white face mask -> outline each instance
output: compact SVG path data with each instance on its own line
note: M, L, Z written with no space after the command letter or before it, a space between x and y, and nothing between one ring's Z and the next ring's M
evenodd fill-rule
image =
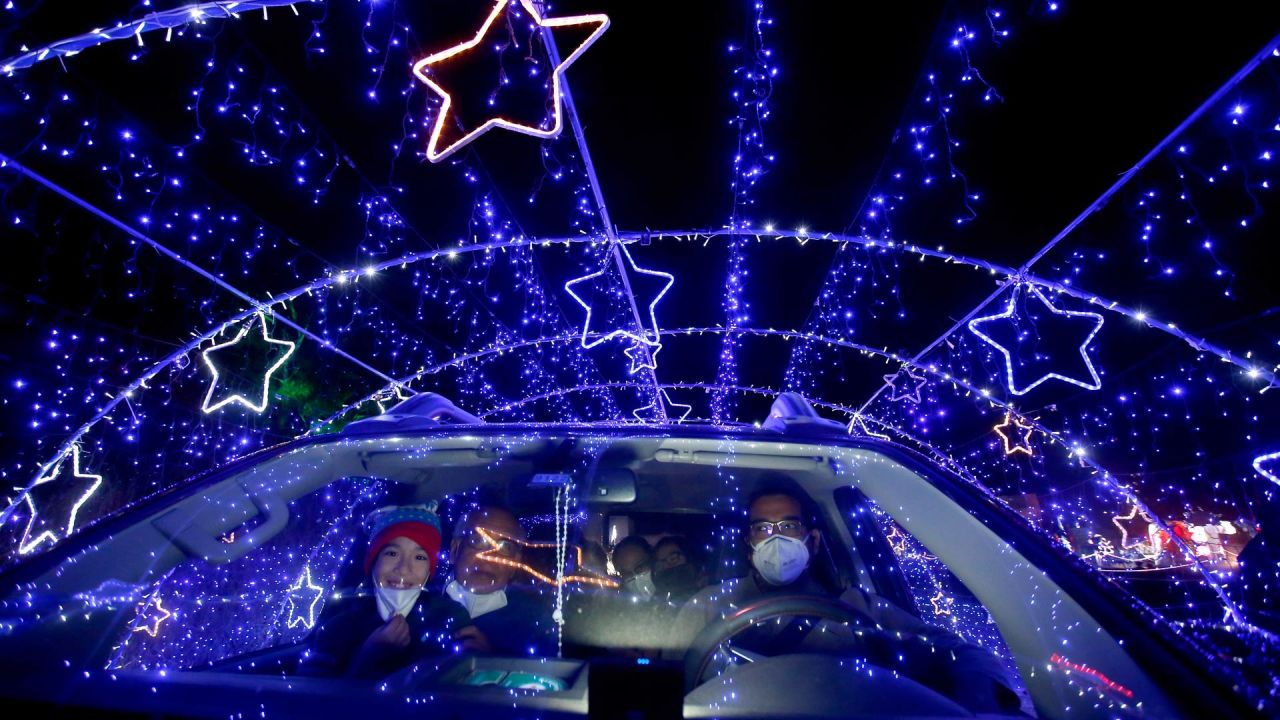
M772 585L787 585L798 578L808 566L810 558L809 549L803 540L775 534L753 546L752 564L766 582Z
M656 588L652 579L651 572L648 571L634 575L622 583L625 591L631 595L644 599L650 599L656 592Z
M422 587L402 589L382 587L375 576L374 581L375 593L379 614L384 621L388 621L394 615L400 615L407 618L408 614L414 606L422 591Z
M455 579L446 586L446 594L465 608L472 620L490 612L503 608L508 604L505 590L501 590L484 594L475 593L468 589Z

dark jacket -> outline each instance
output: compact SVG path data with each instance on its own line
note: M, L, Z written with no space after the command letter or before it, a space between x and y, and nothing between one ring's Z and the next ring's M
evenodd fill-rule
M839 654L856 644L872 662L893 669L978 712L1001 712L1017 709L1019 701L998 658L986 650L946 630L926 623L878 596L856 587L836 594L816 582L808 571L788 586L771 586L754 574L705 588L685 604L672 629L687 644L710 622L762 599L797 595L835 598L861 612L885 633L873 641L855 640L846 628L828 626L823 632L806 632L810 624L770 623L745 629L734 642L743 647L768 654L803 652L828 652ZM904 638L904 642L893 642L893 638Z
M516 586L508 586L505 591L508 605L471 620L464 607L446 597L443 598L464 618L459 628L474 624L488 638L493 654L515 656L552 656L556 653L555 627L551 617L550 603L544 596L531 590Z
M411 639L406 649L392 648L369 658L362 667L356 668L352 664L364 643L373 632L385 624L379 615L375 598L369 595L353 598L349 602L350 606L323 620L314 634L300 668L301 674L323 676L346 676L361 679L375 679L384 677L422 658L446 654L453 646L453 633L471 622L466 613L458 604L440 594L424 591L406 618L409 624Z

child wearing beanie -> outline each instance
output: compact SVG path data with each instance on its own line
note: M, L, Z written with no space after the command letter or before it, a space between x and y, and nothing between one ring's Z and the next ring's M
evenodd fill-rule
M441 543L441 528L435 501L425 505L389 506L376 510L365 519L364 526L368 541L362 568L373 589L372 597L358 597L353 607L325 621L317 631L302 665L305 674L338 675L363 679L382 678L424 656L444 652L455 629L467 619L453 604L437 595L423 593L424 586L438 568Z

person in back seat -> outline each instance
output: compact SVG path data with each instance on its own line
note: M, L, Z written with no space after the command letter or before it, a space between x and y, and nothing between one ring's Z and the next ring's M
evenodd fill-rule
M612 548L612 564L618 575L624 593L644 600L653 597L655 590L652 578L652 547L642 536L630 535L617 542Z
M653 568L652 575L657 597L676 603L683 603L708 584L708 580L701 552L687 537L674 535L663 537L654 545L652 562Z

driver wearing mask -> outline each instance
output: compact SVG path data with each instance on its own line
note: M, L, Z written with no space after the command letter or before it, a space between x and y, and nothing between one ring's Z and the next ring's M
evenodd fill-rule
M1020 700L1008 687L1000 661L986 650L940 628L928 624L877 595L855 586L840 593L825 586L813 575L812 560L819 551L822 535L815 525L811 499L790 481L774 480L753 494L749 502L746 538L752 570L747 577L730 580L701 590L685 605L673 628L686 646L708 622L765 598L787 596L833 597L863 613L884 631L927 640L914 651L908 647L893 649L903 666L896 669L975 712L1017 712ZM812 633L816 623L787 622L763 624L746 630L734 639L735 644L765 654L824 651L838 652L851 646L851 637L840 632ZM939 663L939 658L955 659Z

